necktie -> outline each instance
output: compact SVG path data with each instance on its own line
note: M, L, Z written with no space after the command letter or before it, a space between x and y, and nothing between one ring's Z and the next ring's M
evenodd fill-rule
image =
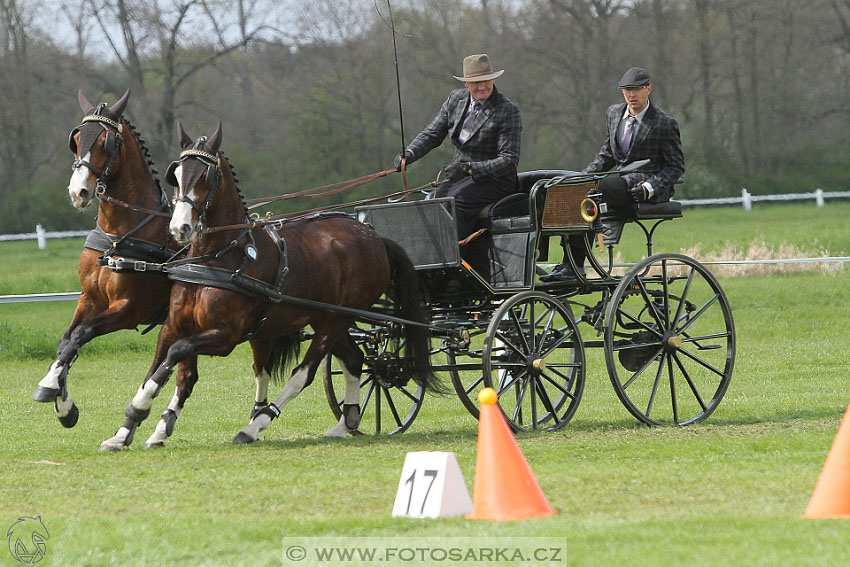
M476 100L470 109L464 121L459 137L459 141L463 144L468 140L472 133L472 129L473 123L481 107L481 102Z
M629 150L632 140L636 122L637 120L634 116L629 116L624 130L622 138L620 140L620 149L624 155L628 154Z

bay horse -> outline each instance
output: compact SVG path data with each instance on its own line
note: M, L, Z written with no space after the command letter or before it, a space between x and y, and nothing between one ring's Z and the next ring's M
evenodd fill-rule
M69 146L75 157L68 189L72 205L81 210L96 200L98 204L96 226L89 234L80 257L78 271L81 291L72 320L58 344L56 358L32 396L36 402L52 403L61 424L69 429L78 423L79 410L68 394L67 374L82 346L96 337L119 330L160 323L165 318L172 283L165 275L140 271L150 262L163 263L174 256L180 247L171 236L168 227L171 209L169 200L156 178L148 149L133 125L123 117L130 95L129 89L113 104L102 103L95 107L80 89L77 98L85 116L69 137ZM117 269L115 261L129 269Z
M169 230L178 242L191 244L187 260L173 263L167 270L174 280L168 316L160 330L153 365L125 411L126 419L115 435L101 444L101 450L118 451L130 445L138 425L149 416L154 399L178 366L175 393L145 447L162 446L169 437L199 377L197 365L198 355L227 356L242 341L248 340L252 349L256 386L255 409L248 424L234 437L233 443L251 443L314 378L318 366L328 353L335 356L344 370L346 385L343 416L325 435L338 438L355 431L359 422L359 377L365 357L348 331L358 316L352 310L368 310L384 293L394 301L400 316L407 321L425 322L423 299L413 265L400 245L379 236L372 228L344 214L323 215L261 226L251 222L228 159L220 152L221 122L212 135L192 140L178 122L178 134L183 151L167 172L166 180L175 187L175 205ZM428 331L423 325L405 324L403 329L404 349L403 379L411 379L431 391L443 390L430 368ZM270 378L279 375L299 349L302 328L310 325L314 333L303 360L295 366L280 395L271 403L266 402Z

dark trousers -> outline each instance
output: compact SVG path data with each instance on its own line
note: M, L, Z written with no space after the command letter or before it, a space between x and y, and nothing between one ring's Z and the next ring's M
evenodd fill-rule
M518 181L515 175L512 179L490 179L476 183L470 175L457 180L448 181L440 185L435 193L435 197L454 197L457 232L458 239L463 240L475 231L475 225L478 214L484 207L518 191ZM489 271L488 246L489 235L474 240L461 249L461 256L475 269L484 276Z
M518 182L516 178L508 180L503 178L486 180L481 182L475 182L471 176L467 176L458 180L443 182L435 192L435 197L454 197L458 239L461 240L473 233L477 216L484 207L518 191Z
M616 176L610 176L601 180L597 187L602 196L602 200L611 208L620 209L629 214L633 211L635 204L631 196L627 182L622 177ZM561 240L561 244L566 255L566 245L569 244L570 250L577 266L581 268L586 257L586 251L584 239L586 235L580 234L575 234Z

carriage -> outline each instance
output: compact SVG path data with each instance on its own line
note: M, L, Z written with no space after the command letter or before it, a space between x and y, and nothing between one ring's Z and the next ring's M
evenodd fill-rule
M602 349L613 388L628 411L646 425L687 425L706 419L721 402L731 378L735 356L735 330L729 303L714 275L695 259L674 253L652 254L652 237L659 224L682 216L680 203L641 203L633 211L610 210L595 191L601 177L556 169L520 173L521 191L481 211L489 257L488 274L479 273L461 259L452 199L370 199L354 209L354 215L337 212L274 219L250 215L229 161L220 150L221 124L211 136L193 140L179 127L182 154L168 169L166 180L177 188L172 208L163 196L141 138L121 116L129 91L114 105L94 108L80 92L80 105L87 114L70 136L76 158L69 192L76 205L99 200L98 224L81 257L80 272L84 288L72 321L57 349L57 359L32 396L37 402L52 403L63 427L74 427L80 413L68 394L67 375L82 343L113 330L163 322L151 368L125 412L126 422L100 448L114 452L130 445L137 427L149 416L154 399L176 369L178 388L145 446L161 446L169 436L198 378L198 355L227 356L242 340L251 342L257 388L251 419L233 442L252 443L313 378L321 365L327 399L338 424L325 435L338 436L356 432L403 433L417 417L427 390L439 390L434 374L451 384L464 407L477 418L477 391L494 386L508 424L516 431L558 430L568 423L577 410L584 388L590 349ZM574 282L545 282L540 279L550 240L557 237L583 241L591 270ZM638 223L646 237L647 257L625 268L615 263L613 251L626 222ZM269 382L302 343L309 340L308 350L277 399L268 401ZM95 282L104 277L112 281L106 297ZM578 269L569 252L564 260Z
M681 202L641 203L629 211L610 210L595 191L600 177L561 170L544 170L519 173L521 191L486 208L478 217L489 230L489 275L480 275L460 258L451 199L428 199L361 206L356 209L357 218L402 244L416 266L429 303L433 370L450 379L459 399L473 416L478 417L477 393L482 387L495 387L506 420L515 431L557 430L569 422L578 408L586 379L589 349L602 349L609 377L619 400L636 419L648 425L686 425L705 420L721 402L731 378L735 357L735 331L730 305L718 281L706 267L691 257L673 253L653 254L653 235L660 224L682 216ZM397 380L401 341L397 323L372 319L359 321L352 334L366 354L366 366L361 382L361 432L393 434L405 431L416 417L426 395L422 387ZM589 270L576 281L543 283L540 279L551 239L568 235L585 243ZM613 261L624 223L636 223L646 237L647 257L632 266L620 266ZM341 373L329 357L324 366L324 385L330 406L337 418L342 414ZM393 305L383 302L372 307L378 313L393 315ZM576 267L567 247L565 261Z

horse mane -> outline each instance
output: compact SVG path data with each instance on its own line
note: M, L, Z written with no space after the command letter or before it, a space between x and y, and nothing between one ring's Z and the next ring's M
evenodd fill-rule
M170 200L162 187L158 174L159 174L149 148L136 126L125 117L122 117L122 122L127 125L132 136L138 145L141 152L148 171L152 176L161 195L162 202L167 204L171 208Z
M250 219L250 214L244 197L239 186L238 176L229 158L225 155L223 151L219 150L219 155L227 164L234 182L234 186L240 201L245 217Z

